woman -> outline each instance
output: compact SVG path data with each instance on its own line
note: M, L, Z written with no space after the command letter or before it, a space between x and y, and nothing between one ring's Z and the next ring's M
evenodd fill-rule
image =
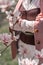
M34 22L36 21L34 21L36 17L40 12L40 4L39 6L40 2L39 0L27 0L23 1L23 2L20 8L19 9L20 13L21 11L21 18L19 18L19 22L17 23L21 26L22 34L21 32L20 37L21 41L20 39L18 43L19 51L19 55L20 53L22 57L31 58L33 58L35 53L35 47L32 45L35 45L34 38L34 33L33 35L34 31ZM20 58L20 57L19 56L19 58ZM18 61L19 61L19 60L18 59ZM19 64L20 64L20 63L19 62Z
M19 0L17 4L13 13L16 18L17 16L18 22L16 26L15 24L14 30L18 31L22 31L20 34L20 38L18 42L18 52L19 50L18 55L18 59L20 59L21 57L32 58L34 57L34 52L35 54L34 50L35 52L35 47L32 45L36 45L34 43L34 33L33 35L34 31L34 24L36 16L40 13L40 0ZM18 17L19 14L20 17ZM31 50L31 48L32 48L32 49ZM19 61L20 60L18 60L18 61ZM20 63L19 62L19 64L20 64Z

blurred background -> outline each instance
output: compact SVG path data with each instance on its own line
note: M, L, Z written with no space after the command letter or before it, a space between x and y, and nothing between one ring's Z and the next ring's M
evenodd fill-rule
M12 59L11 50L10 45L4 53L3 51L3 53L0 57L0 65L18 65L17 58L17 57L14 59ZM6 17L5 13L2 13L0 9L0 33L9 33L9 26L8 22L5 17ZM4 44L0 42L0 53L5 47L5 45ZM15 5L12 7L15 7L17 3L18 0L15 0Z

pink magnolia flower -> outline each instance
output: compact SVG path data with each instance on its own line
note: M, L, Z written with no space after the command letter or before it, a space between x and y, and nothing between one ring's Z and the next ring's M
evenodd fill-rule
M7 44L6 43L10 42L11 38L11 37L12 36L7 33L2 33L4 34L0 34L0 38L1 42L5 43L6 46Z
M13 40L12 41L11 35L10 35L7 33L2 33L4 34L0 34L0 41L4 43L6 46L8 42L9 43L11 43L14 39L15 41L20 37L16 36L13 36Z
M7 7L9 8L10 7L15 4L15 0L0 0L0 7L2 12L5 12Z

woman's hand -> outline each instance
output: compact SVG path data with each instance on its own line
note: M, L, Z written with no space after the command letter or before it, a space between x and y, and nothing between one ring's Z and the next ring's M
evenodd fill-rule
M38 15L36 18L36 21L40 21L43 17L43 13L41 13L39 14Z

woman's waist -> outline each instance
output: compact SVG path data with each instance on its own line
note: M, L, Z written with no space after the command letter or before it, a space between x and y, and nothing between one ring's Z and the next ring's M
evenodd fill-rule
M30 32L24 32L26 33L21 32L20 37L21 41L22 41L27 44L34 45L35 45L34 40L34 34Z

